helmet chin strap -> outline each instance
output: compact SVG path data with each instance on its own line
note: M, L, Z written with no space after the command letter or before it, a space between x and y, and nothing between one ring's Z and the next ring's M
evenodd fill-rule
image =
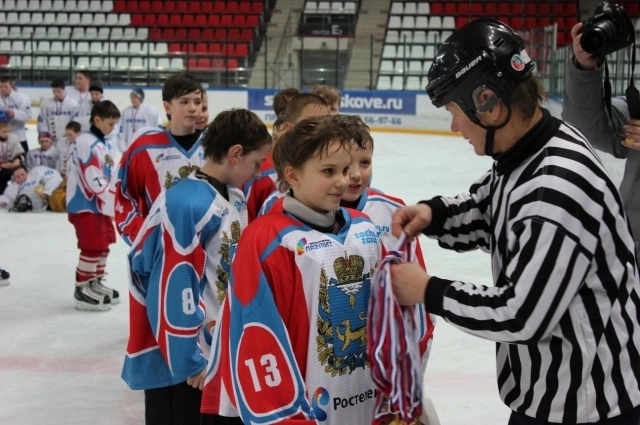
M485 142L485 156L493 156L494 143L495 139L495 132L500 129L506 126L510 120L512 113L510 105L506 104L508 114L504 122L498 126L487 126L481 123L478 117L474 113L471 118L474 123L487 131Z

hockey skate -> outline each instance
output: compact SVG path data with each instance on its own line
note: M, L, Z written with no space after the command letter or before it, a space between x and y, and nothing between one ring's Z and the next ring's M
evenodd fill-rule
M3 269L0 269L0 286L7 286L10 284L9 280L10 276L9 272Z
M94 291L91 286L91 282L90 282L80 286L76 286L74 297L76 301L75 309L87 311L107 311L111 309L111 300L109 296Z
M120 303L119 291L108 287L102 283L105 279L103 274L103 276L99 276L94 280L89 283L93 291L97 293L102 295L107 296L111 299L111 305L115 305Z

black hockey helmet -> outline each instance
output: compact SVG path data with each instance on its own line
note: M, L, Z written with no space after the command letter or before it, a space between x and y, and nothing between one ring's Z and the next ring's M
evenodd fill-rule
M516 86L532 73L534 65L525 50L523 39L512 29L499 21L487 18L482 18L472 21L452 34L439 49L435 59L428 73L428 83L426 90L434 106L439 108L450 102L455 102L474 123L493 132L500 127L489 128L481 124L475 113L489 111L501 100L505 103ZM497 95L483 104L478 103L478 94L485 89L489 89ZM492 154L490 148L486 154Z

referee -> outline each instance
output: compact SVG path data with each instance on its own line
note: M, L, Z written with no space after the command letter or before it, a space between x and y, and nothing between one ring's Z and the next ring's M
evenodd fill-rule
M438 197L398 211L393 220L393 234L405 233L412 239L421 232L438 240L441 247L461 252L481 249L491 254L494 288L430 276L413 262L392 267L393 288L401 304L425 303L428 310L468 333L497 342L497 377L500 396L512 412L508 425L563 424L640 425L640 291L633 241L619 194L587 140L573 125L556 119L539 106L544 92L532 72L534 67L524 49L523 40L510 28L495 20L479 19L458 30L441 47L428 76L427 91L435 107L445 107L452 115L451 129L470 141L477 155L489 155L495 160L491 169L471 186L469 192L453 197Z

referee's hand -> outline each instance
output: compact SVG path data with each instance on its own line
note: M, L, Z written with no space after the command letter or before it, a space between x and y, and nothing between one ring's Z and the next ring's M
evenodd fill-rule
M406 235L408 241L412 241L431 223L432 217L432 211L430 206L426 204L419 204L409 207L403 207L396 211L392 219L392 233L394 236L399 238L402 233Z

